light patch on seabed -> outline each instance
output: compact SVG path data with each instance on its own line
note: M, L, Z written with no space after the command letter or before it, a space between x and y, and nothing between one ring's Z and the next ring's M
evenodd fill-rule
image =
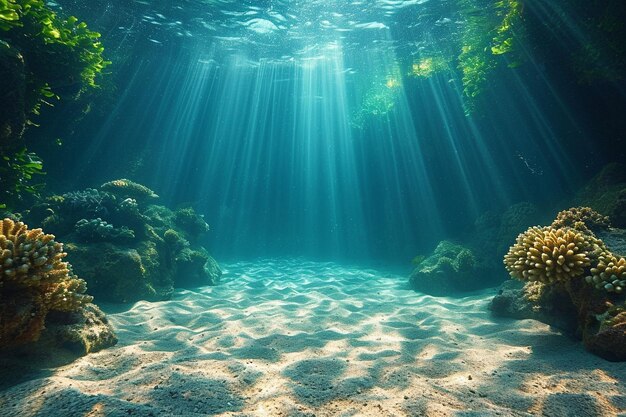
M584 351L580 344L535 321L492 320L486 308L493 289L462 298L430 297L406 289L406 277L329 263L317 263L300 260L261 260L227 265L222 285L178 292L172 300L154 303L138 302L126 312L108 314L120 337L120 344L11 387L0 393L0 416L89 415L165 415L266 416L314 414L320 416L349 415L378 416L451 415L472 412L482 415L528 416L541 414L610 416L622 411L626 364L608 363Z

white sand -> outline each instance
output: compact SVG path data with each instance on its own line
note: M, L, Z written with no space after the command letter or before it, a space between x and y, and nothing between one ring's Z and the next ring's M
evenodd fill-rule
M123 311L104 305L121 341L117 346L54 369L8 376L20 382L10 384L3 380L4 390L0 392L0 416L162 416L185 415L250 416L576 416L615 416L626 411L626 363L611 363L585 352L581 345L545 325L531 320L517 321L492 318L486 308L494 289L462 298L435 298L408 290L406 277L324 263L269 260L227 265L222 285L177 293L171 301L152 303L142 301Z

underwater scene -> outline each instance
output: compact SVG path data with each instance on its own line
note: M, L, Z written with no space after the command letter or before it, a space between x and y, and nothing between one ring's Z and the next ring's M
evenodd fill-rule
M339 417L626 416L626 11L622 0L0 0L0 417L210 416L229 417Z

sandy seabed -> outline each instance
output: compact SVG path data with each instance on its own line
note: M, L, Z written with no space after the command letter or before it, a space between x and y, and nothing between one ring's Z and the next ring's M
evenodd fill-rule
M626 415L626 363L611 363L589 354L579 344L546 325L532 320L493 319L487 307L496 290L488 290L461 298L425 296L408 289L406 277L375 270L292 259L226 264L222 285L178 292L169 302L139 302L126 308L103 305L120 339L118 345L56 368L29 370L6 369L1 373L0 416L291 416L570 416L574 417Z

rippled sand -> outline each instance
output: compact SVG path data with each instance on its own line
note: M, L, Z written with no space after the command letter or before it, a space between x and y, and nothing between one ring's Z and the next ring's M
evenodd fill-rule
M0 394L0 416L163 416L186 415L251 416L577 416L615 416L626 411L626 363L610 363L585 352L580 344L533 320L517 321L491 318L486 308L494 290L462 298L438 298L421 295L407 288L407 277L327 263L316 263L297 260L268 260L226 265L222 285L177 293L171 301L152 303L140 302L123 309L104 305L121 341L117 346L54 369L4 374Z

